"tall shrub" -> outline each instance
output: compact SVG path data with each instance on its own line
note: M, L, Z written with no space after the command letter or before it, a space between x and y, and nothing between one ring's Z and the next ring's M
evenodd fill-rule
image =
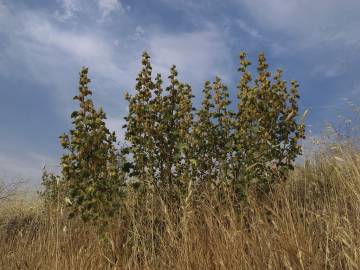
M230 166L229 159L231 152L231 137L233 117L233 113L229 108L230 102L228 88L222 83L220 78L217 76L215 82L206 81L203 90L203 99L201 108L197 112L192 131L194 146L192 150L195 166L195 175L198 180L203 183L221 181L227 178Z
M242 74L238 88L238 109L235 119L235 130L234 145L236 149L237 180L244 189L251 181L260 182L259 185L267 187L269 183L277 179L285 177L289 170L293 169L293 163L295 159L301 152L301 148L299 140L304 138L305 127L303 121L298 122L298 82L292 81L289 89L287 84L282 78L282 70L277 70L273 76L268 70L268 65L264 54L259 55L257 68L258 74L254 81L248 68L251 64L246 58L246 53L240 53L240 66L239 70Z
M157 187L165 187L169 189L173 189L179 186L180 175L188 170L188 165L187 153L189 148L187 143L190 139L190 131L192 124L192 94L190 85L181 83L177 78L177 71L174 65L170 70L169 80L170 84L164 91L162 86L163 82L160 74L157 74L154 83L152 79L152 68L150 62L150 57L145 51L142 58L142 69L137 78L137 82L134 95L127 94L126 98L129 103L129 112L126 118L126 126L125 138L129 143L127 151L131 156L133 163L134 171L138 178L144 182L150 179L150 182Z
M118 156L114 144L116 140L115 133L110 133L105 124L106 116L102 109L96 110L90 97L92 93L88 86L89 81L87 68L82 68L80 73L79 88L78 94L73 98L79 102L79 109L73 112L71 115L73 126L69 134L63 134L60 138L61 144L67 153L63 155L61 159L62 175L67 189L66 192L68 206L70 210L70 216L76 215L81 216L83 220L97 220L108 217L113 215L119 207L123 184L123 179L120 172Z

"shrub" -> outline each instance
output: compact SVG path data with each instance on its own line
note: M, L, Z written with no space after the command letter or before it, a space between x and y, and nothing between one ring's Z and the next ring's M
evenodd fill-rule
M69 134L63 134L60 138L62 147L68 152L61 157L62 176L66 186L66 198L67 204L70 210L70 216L79 215L84 220L96 220L111 216L118 210L124 182L119 166L119 156L116 151L114 144L116 140L115 133L110 133L106 127L104 120L106 116L102 109L96 110L92 101L89 96L93 93L88 88L89 81L87 68L82 68L80 75L78 95L73 98L79 101L80 108L71 114L74 127Z
M45 168L42 175L42 179L41 186L42 184L42 189L39 193L40 197L43 199L44 205L48 210L57 209L60 204L63 205L65 196L64 194L65 190L64 181L62 181L61 176L57 175L56 174L47 172Z
M246 194L249 186L254 184L260 191L268 191L272 182L286 178L297 156L301 154L300 139L304 139L305 127L303 121L298 119L298 83L292 80L290 89L282 78L282 70L277 70L273 76L269 71L264 54L260 54L258 59L257 76L254 80L248 69L251 63L247 60L245 52L240 54L240 67L241 77L237 89L237 108L234 112L230 107L231 102L228 88L218 76L213 83L206 80L203 91L203 101L200 109L196 111L193 107L192 100L193 96L191 86L179 81L176 66L170 67L169 84L164 90L161 74L157 74L153 81L150 57L145 51L142 57L142 69L138 75L134 95L126 94L126 99L129 104L129 111L125 119L125 138L128 144L122 151L121 156L114 148L115 134L109 132L104 123L105 115L102 109L96 110L90 96L88 70L84 67L80 74L79 94L73 98L79 101L80 109L72 113L74 129L61 136L61 145L69 152L63 155L61 162L64 193L72 215L79 215L85 220L111 216L118 210L120 199L125 183L124 171L130 176L135 176L138 181L128 181L140 193L155 190L162 199L167 198L174 205L180 206L180 202L188 202L193 191L202 192L198 187L209 184L212 188L220 185L223 194L229 191L228 187L232 188L240 199ZM56 194L58 187L53 185L61 179L51 175L45 175L43 185L48 186L47 196L52 199Z
M163 82L160 74L156 75L155 82L152 81L152 69L149 55L145 52L142 59L142 69L137 78L137 82L134 96L127 94L126 97L129 103L129 111L128 115L125 119L127 123L124 127L126 127L125 138L130 144L126 151L132 155L134 171L134 174L138 176L144 182L150 179L149 183L153 185L157 188L161 187L169 191L184 186L179 177L189 170L188 162L189 142L191 138L190 130L192 125L192 94L191 87L187 84L181 83L177 78L177 71L175 66L171 66L169 78L170 84L164 91L162 87Z
M135 96L126 95L129 105L129 114L126 118L126 139L131 143L127 151L132 154L135 170L143 179L147 178L152 179L156 186L162 185L174 189L183 189L186 185L182 179L192 177L198 183L232 183L240 195L244 195L248 186L255 181L260 188L268 188L270 183L278 179L284 179L289 171L293 169L293 161L302 152L298 141L303 138L305 129L303 122L298 123L298 83L292 80L290 90L282 78L282 70L277 70L272 78L264 54L259 54L258 67L258 75L254 81L247 68L250 64L245 53L240 53L240 69L242 74L238 88L238 97L237 111L233 112L229 107L230 100L227 86L217 77L213 83L205 82L202 106L195 114L196 118L193 121L192 94L191 87L178 81L175 66L171 67L169 79L170 83L164 94L160 73L156 77L155 82L152 81L152 69L149 55L144 52L142 63L143 67L137 79Z
M233 117L233 112L227 107L231 104L227 87L222 83L220 78L217 76L215 82L206 81L203 90L203 99L201 108L196 113L196 118L194 122L192 136L193 134L193 159L194 175L196 179L202 183L206 183L219 181L223 181L229 177L230 168L229 157L232 151L231 146L231 137Z
M305 128L303 120L299 124L297 120L298 114L298 83L295 81L291 81L291 86L288 90L286 83L282 78L282 70L277 70L272 78L268 68L264 54L259 55L257 68L258 74L254 81L250 73L247 68L251 63L246 59L246 55L244 52L240 54L240 66L239 70L242 74L238 88L238 97L237 112L234 120L234 148L236 151L236 172L237 180L244 190L251 181L260 181L259 186L267 188L269 183L279 178L283 178L287 175L288 171L293 169L293 163L295 159L301 152L301 147L298 140L305 138ZM251 81L255 84L250 85Z

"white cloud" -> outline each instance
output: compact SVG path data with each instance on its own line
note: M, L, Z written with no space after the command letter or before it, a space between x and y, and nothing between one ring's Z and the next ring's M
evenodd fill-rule
M76 5L76 1L74 0L63 0L64 15L65 19L70 17L73 16L73 13L78 10L78 9Z
M98 5L100 10L102 14L102 17L103 19L107 17L110 13L116 11L114 10L119 10L123 13L124 9L120 1L118 0L97 0Z
M114 61L112 46L98 35L75 33L64 31L55 27L49 22L30 17L30 18L25 29L25 35L29 37L31 41L43 49L50 48L53 50L64 53L76 61L78 65L91 65L94 72L99 73L103 76L113 79L121 74L122 70L118 67Z
M288 51L288 47L287 49L286 47L282 45L277 42L274 42L270 44L270 47L271 49L275 56L276 55L280 55Z
M136 26L134 34L130 37L131 39L135 41L142 40L144 39L145 31L139 24L138 26Z
M61 11L57 10L55 13L56 18L64 22L69 19L73 17L78 13L85 13L90 11L94 11L99 12L101 17L98 21L102 22L113 12L117 11L123 12L129 9L129 6L124 8L120 0L91 0L93 1L85 0L58 0L61 5Z
M258 30L251 26L243 20L239 19L238 18L237 22L241 30L242 30L247 33L253 37L257 39L263 39L262 35L260 34Z
M149 42L150 51L152 58L152 62L155 70L167 76L169 68L172 64L176 64L179 72L179 76L192 84L202 85L204 80L211 79L211 76L217 75L222 76L223 79L228 80L229 78L225 76L230 60L229 49L219 31L215 27L210 27L202 31L187 33L158 33L152 36Z
M48 170L55 173L59 171L58 162L52 158L48 156L44 155L40 153L30 152L25 152L20 154L7 151L6 153L0 153L0 179L6 182L26 181L30 181L32 183L40 183L42 173L42 169L45 165Z
M266 0L238 0L238 2L246 7L249 13L258 24L265 29L272 31L276 31L285 33L289 36L295 37L299 43L295 45L309 47L325 43L339 42L360 46L360 22L358 18L358 12L360 9L360 2L356 0L339 1L337 0L274 0L270 1Z
M55 14L56 18L63 22L74 16L75 13L81 10L81 1L79 0L60 0L60 3L62 7L62 11L56 10Z
M102 32L101 25L91 29L93 31L79 31L59 26L46 15L33 11L18 10L15 14L11 14L0 6L0 13L6 15L0 19L0 25L4 24L11 25L11 32L7 26L0 29L9 38L9 44L2 53L7 58L8 62L19 63L31 73L32 79L49 86L53 94L59 95L68 101L70 94L76 91L77 72L82 65L89 66L91 76L95 74L94 80L95 84L99 83L102 89L112 89L117 92L121 100L121 90L132 88L140 65L141 50L150 50L152 61L155 70L162 73L166 79L170 65L176 64L180 72L180 77L191 83L197 83L201 85L205 79L209 79L214 75L222 75L225 80L226 67L230 62L229 50L221 33L215 26L209 26L205 29L186 33L167 33L154 30L150 31L138 25L135 30L133 36L123 35L114 36L112 33ZM113 0L96 0L101 8L109 12L117 8L121 8L121 3ZM79 0L64 0L68 8L74 10L80 7ZM8 67L6 61L0 62L0 69L6 70ZM131 47L123 46L119 48L121 44L129 44L128 39L134 39ZM63 112L63 104L59 104L61 108ZM100 92L101 96L106 93Z
M1 0L0 1L0 27L1 25L0 31L6 31L7 27L6 29L7 24L10 27L13 22L12 14L11 13L7 6L3 3L2 4Z
M40 13L25 11L18 12L13 14L5 8L0 5L0 13L5 15L0 18L0 33L4 34L7 39L7 44L3 49L0 59L0 70L12 76L7 70L13 65L21 65L22 69L31 74L32 80L50 86L53 94L60 95L58 98L64 96L68 100L71 95L76 89L76 81L70 80L70 78L76 78L80 67L84 65L89 67L91 74L95 74L98 81L104 82L103 87L107 89L122 86L128 87L130 84L130 79L128 73L124 74L124 69L129 63L128 61L122 62L117 60L122 58L127 59L131 57L130 51L119 53L116 48L111 39L104 37L102 33L93 29L93 32L70 30L56 26L48 17Z
M28 89L35 91L42 91L51 102L56 102L53 110L68 120L69 106L73 106L71 99L77 88L77 73L82 65L88 66L90 70L90 76L93 80L92 87L96 96L101 96L100 101L96 103L104 106L109 118L107 122L110 129L116 131L119 140L124 137L122 128L123 122L122 117L126 112L126 106L122 94L122 90L131 90L135 82L136 74L140 69L141 50L149 50L155 71L163 73L164 80L172 64L177 64L181 80L202 87L204 79L212 79L211 76L219 75L226 79L225 73L230 61L229 50L222 34L216 27L209 27L205 29L186 33L171 33L140 27L134 28L134 37L138 38L129 43L130 38L128 32L111 33L100 24L95 23L84 28L77 28L76 24L65 22L60 24L48 15L34 10L9 9L0 1L0 34L5 41L3 45L0 57L0 71L3 76L18 76L22 79L33 81L42 85L41 89ZM26 153L19 155L6 152L0 155L0 170L10 177L19 175L37 180L41 174L41 167L49 158ZM107 16L116 9L121 9L120 2L109 4L102 4L103 13ZM69 13L75 15L81 8L80 0L73 0L76 5L71 6L72 1L68 2ZM130 43L131 47L119 46ZM117 40L118 47L113 43Z
M170 7L186 11L192 11L197 10L197 11L205 8L211 5L211 1L207 0L199 0L195 1L191 0L180 0L176 1L170 0L159 0L162 2L167 5L172 6Z
M7 16L8 12L8 10L5 5L1 2L0 3L0 18L4 18L4 16Z
M340 62L332 65L321 65L314 67L314 68L311 72L312 75L315 76L320 76L326 78L334 78L340 76L345 72L346 68L345 63Z
M110 120L110 129L116 131L118 140L123 139L122 118L125 114L126 108L123 92L132 88L140 65L141 50L134 48L117 48L113 42L115 36L108 32L101 32L103 26L98 24L89 31L81 31L77 29L65 27L44 14L35 11L19 10L13 13L8 9L0 5L0 14L6 14L0 18L0 33L6 42L0 55L0 73L5 77L17 78L39 85L39 89L29 89L29 91L36 91L36 95L40 94L53 105L50 115L56 114L70 124L69 114L77 104L71 100L77 90L78 73L81 66L89 66L89 75L92 81L90 86L94 91L95 106L103 106ZM9 155L6 150L0 161L0 178L2 170L5 178L14 179L21 177L27 177L31 179L39 179L41 162L34 162L32 158L25 153L21 155ZM128 33L115 37L127 44Z

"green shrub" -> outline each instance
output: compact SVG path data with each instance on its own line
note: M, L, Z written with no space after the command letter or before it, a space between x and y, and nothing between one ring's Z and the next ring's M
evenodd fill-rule
M39 193L43 200L44 204L45 207L50 210L55 209L57 209L59 205L64 205L65 191L64 181L62 181L61 176L57 175L56 174L47 172L45 168L42 175L42 179L41 186L42 184L42 189Z
M258 74L254 81L247 67L251 64L246 58L246 53L240 53L240 66L239 70L242 74L238 88L238 110L235 116L234 127L234 146L236 153L237 174L242 185L246 187L251 181L258 181L260 186L267 188L269 183L279 178L283 178L287 175L288 171L293 169L293 163L295 159L301 152L301 148L299 140L304 138L305 127L303 121L297 123L298 111L298 83L295 81L291 81L291 86L289 90L286 83L282 78L282 70L277 70L272 78L268 68L264 54L259 55L257 68ZM250 85L251 81L255 84Z
M129 111L128 115L125 119L127 123L124 127L126 127L125 138L130 144L126 151L132 155L134 171L134 173L144 183L146 181L157 188L163 188L169 191L185 186L181 182L181 176L189 170L188 162L189 142L191 138L190 130L192 125L192 94L191 87L187 84L181 83L177 78L177 71L175 66L171 66L169 78L170 84L164 91L162 87L163 82L160 74L157 75L154 83L151 78L152 72L149 55L145 52L142 59L142 69L137 78L137 82L134 96L127 94L126 98L129 103Z
M126 99L129 104L129 111L125 119L125 137L127 145L120 154L115 148L115 134L108 131L104 121L106 117L102 109L96 110L90 96L88 70L84 67L80 73L79 94L73 98L79 101L80 108L71 115L74 127L69 133L61 136L61 144L67 152L61 159L62 173L61 177L45 174L43 180L47 200L52 201L58 198L60 186L72 216L79 215L85 220L96 220L112 216L119 208L122 194L127 190L126 181L141 195L150 190L156 191L162 199L167 198L176 206L181 202L189 203L190 194L200 194L202 185L218 186L225 194L231 187L240 199L246 194L249 186L253 185L262 191L268 191L271 183L286 178L297 156L301 154L301 147L299 141L305 137L305 127L303 121L298 119L298 85L296 81L291 81L290 89L282 78L282 70L277 70L273 76L269 71L264 54L259 54L256 79L248 70L250 64L245 53L240 53L240 67L241 77L237 89L237 109L231 108L230 94L227 87L218 76L213 83L206 80L203 91L203 101L200 109L196 111L193 107L192 100L193 96L191 86L179 81L176 67L172 66L168 77L169 85L164 89L160 73L153 80L150 56L145 52L142 57L142 68L137 77L134 95L126 94ZM135 177L135 181L128 176Z
M193 115L191 86L178 82L175 66L171 68L169 77L170 85L163 92L161 74L157 75L154 83L151 78L152 72L149 55L144 52L142 63L143 67L137 78L135 96L126 95L129 105L129 114L126 118L126 139L130 144L128 152L132 154L136 174L144 179L150 179L157 186L165 186L171 189L184 189L184 178L192 178L197 183L232 183L239 195L244 195L249 184L255 183L264 190L268 188L270 183L278 179L284 179L289 171L293 169L294 160L301 152L299 140L304 138L305 128L303 122L298 123L298 83L292 80L290 90L282 78L282 70L277 70L272 78L264 54L259 55L257 76L254 80L247 68L250 64L245 53L240 53L240 66L239 70L242 74L238 88L237 112L230 110L230 100L227 86L217 77L213 83L209 81L205 82L202 106L195 114L195 121Z
M119 157L114 145L116 141L115 133L110 133L106 127L104 120L106 116L102 109L96 110L92 101L89 96L93 93L88 88L89 81L87 68L83 68L80 73L79 88L78 94L73 98L79 101L80 108L71 114L74 127L69 134L63 134L60 138L62 147L68 152L61 157L62 176L66 186L66 199L68 207L70 210L70 216L79 215L84 220L96 220L111 216L118 210L124 182L119 166Z
M231 102L229 98L229 93L227 87L222 83L220 78L217 76L215 82L206 81L203 90L203 99L201 108L197 111L192 131L192 140L193 144L192 151L193 160L192 164L194 169L193 175L199 182L204 183L223 181L229 177L230 169L230 164L229 160L232 150L232 137L233 112L228 108Z

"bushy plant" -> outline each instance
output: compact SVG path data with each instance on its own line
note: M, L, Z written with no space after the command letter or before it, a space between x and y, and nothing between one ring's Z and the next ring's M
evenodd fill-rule
M134 95L127 94L126 97L129 103L129 112L127 117L125 117L126 125L125 139L129 142L129 146L126 151L131 154L133 161L134 174L143 181L149 180L154 186L169 189L180 187L180 175L187 172L189 168L187 154L189 150L190 132L192 124L192 94L191 87L187 84L182 83L178 81L176 67L172 66L170 70L169 80L170 84L164 91L162 86L163 82L160 74L156 75L155 82L152 81L152 69L149 55L145 52L142 59L142 69L137 78L137 82Z
M119 165L119 156L114 145L116 141L115 133L110 133L105 124L106 116L102 109L96 110L90 97L92 93L88 86L89 81L87 68L82 68L80 75L78 95L73 98L79 101L79 109L71 114L74 127L69 134L63 134L60 138L62 147L68 152L61 157L62 176L66 186L66 199L68 207L70 211L70 216L81 216L83 220L97 220L111 216L118 210L124 182Z
M192 148L194 175L196 179L202 183L215 182L225 180L228 176L230 166L229 159L232 151L231 144L231 137L233 117L233 112L229 109L230 101L227 87L222 83L220 78L217 76L215 82L206 81L203 90L203 99L201 108L196 113L196 118L193 125L192 134L193 148Z
M240 199L246 194L249 186L253 185L267 192L272 182L286 178L289 171L293 169L295 158L302 153L299 141L305 137L305 127L303 121L298 119L298 83L292 80L290 89L282 78L282 70L277 70L273 76L269 71L264 54L260 54L258 60L257 75L255 80L248 69L251 63L246 59L246 53L240 53L240 67L241 77L237 89L237 109L231 108L230 94L228 88L218 76L214 82L205 81L201 108L194 113L192 101L193 96L191 86L179 81L176 67L172 66L168 77L169 85L164 89L161 74L152 79L152 68L149 55L145 52L142 57L142 68L137 77L135 90L132 95L126 93L126 99L129 104L129 111L125 119L125 138L127 145L120 154L115 148L115 135L106 128L104 120L106 116L102 109L96 110L90 96L88 70L84 67L80 73L79 94L73 98L79 101L80 108L71 115L74 127L69 134L61 135L61 144L68 152L61 158L62 174L61 178L45 174L43 183L47 189L47 196L52 200L58 190L54 183L61 180L64 184L64 195L72 215L80 215L84 220L101 218L113 215L119 208L120 199L126 183L133 183L136 191L147 198L149 194L140 193L150 190L156 191L161 198L169 198L173 206L183 202L189 203L190 195L201 192L201 187L194 193L193 188L205 185L224 187L223 194L230 186ZM126 178L124 172L138 181Z
M259 54L257 76L254 80L248 69L249 63L244 52L240 54L240 66L239 70L242 74L238 88L238 97L237 112L230 110L230 100L227 86L217 77L213 83L209 81L205 82L202 106L196 113L193 121L192 94L191 87L178 81L175 66L171 68L169 77L170 85L163 91L161 77L159 73L153 83L151 76L152 69L149 55L144 52L142 61L143 67L137 79L135 96L126 96L129 103L129 115L125 118L127 122L126 138L130 143L129 152L132 152L135 169L144 178L149 177L158 185L169 186L173 189L182 187L184 183L181 179L192 177L198 183L221 182L232 182L239 193L244 194L251 183L258 183L258 186L266 187L276 179L283 179L292 168L294 160L301 152L299 140L303 138L305 129L303 122L298 123L298 83L292 80L290 90L282 78L282 70L277 70L272 78L264 54Z
M62 181L61 176L48 172L45 167L42 175L42 179L41 186L42 184L42 189L39 193L43 200L45 207L49 209L57 208L57 206L61 203L63 206L64 202L64 194L65 190L64 181Z
M277 179L285 177L289 170L293 170L293 163L295 159L301 152L301 147L298 140L305 138L305 127L303 121L298 122L298 83L295 81L291 81L291 86L289 90L286 83L282 78L282 70L277 70L272 78L267 65L264 53L259 55L257 68L258 74L255 81L247 68L252 64L246 59L246 55L243 51L240 55L240 66L239 70L242 74L238 88L238 110L235 116L234 126L235 130L234 135L234 145L236 152L237 175L243 187L248 185L252 181L260 181L260 185L265 185Z

